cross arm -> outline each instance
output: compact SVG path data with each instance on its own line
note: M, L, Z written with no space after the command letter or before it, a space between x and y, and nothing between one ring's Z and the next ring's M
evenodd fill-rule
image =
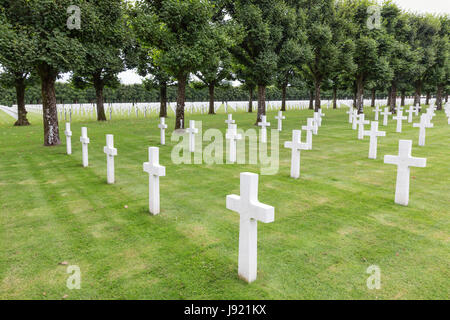
M255 219L264 223L270 223L274 221L274 207L264 204L254 201L256 202L251 202L251 207L253 207L255 213L251 216Z

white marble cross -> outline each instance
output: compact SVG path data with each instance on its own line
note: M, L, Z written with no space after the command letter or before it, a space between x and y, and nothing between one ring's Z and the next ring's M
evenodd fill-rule
M426 167L426 158L417 158L411 156L412 146L412 140L399 140L399 156L385 155L384 159L384 163L389 164L393 164L398 166L397 171L396 191L395 196L395 203L402 205L407 206L409 202L410 176L410 167Z
M151 214L156 215L160 213L160 192L159 177L166 175L165 167L159 164L159 148L155 147L149 147L149 162L145 162L143 165L143 170L149 174L149 210Z
M349 116L348 122L351 123L353 122L353 107L349 107L349 110L346 112Z
M90 142L90 140L87 135L87 127L82 127L81 130L82 134L80 138L80 142L82 143L82 153L83 167L88 167L89 164L88 159L88 145Z
M398 110L398 112L397 116L394 116L393 119L396 120L397 120L397 126L396 131L397 133L401 133L402 131L402 121L407 119L407 117L405 116L403 116L403 112L402 110Z
M232 119L232 114L228 114L228 119L224 122L228 124L228 128L230 128L230 125L235 123L235 120Z
M310 151L311 149L312 151L312 138L313 130L315 129L314 120L315 119L309 118L307 120L307 124L306 126L302 126L302 130L305 130L307 133L306 143L308 146Z
M195 128L195 120L190 120L190 127L187 129L186 130L187 133L189 133L189 151L191 152L195 152L195 134L199 133L197 128Z
M291 177L297 179L300 177L300 170L301 150L310 150L309 145L301 142L301 130L293 130L292 135L292 141L285 142L284 147L292 150L291 155Z
M229 140L229 162L231 163L235 163L236 161L236 144L237 140L241 140L242 139L242 135L241 134L237 134L237 125L235 124L229 124L229 127L226 134L226 139Z
M249 283L255 281L257 277L257 222L270 223L274 221L274 207L260 203L258 200L258 175L253 173L240 173L240 196L236 195L228 195L226 198L226 208L240 214L239 248L238 271L239 277Z
M67 154L70 155L72 154L72 147L71 140L72 134L71 127L70 123L67 123L66 121L66 128L65 132L66 138L66 144Z
M114 137L112 134L108 134L107 136L106 134L106 145L104 148L104 152L107 156L107 183L110 184L114 184L115 182L115 174L114 157L117 156L117 150L114 146Z
M375 112L375 121L378 121L379 119L379 114L381 111L378 104L377 106L376 104L376 106L373 111Z
M383 115L383 125L386 126L388 125L388 121L389 115L392 115L392 112L390 112L388 107L387 106L384 110L384 112L381 112L381 115Z
M364 135L366 136L370 136L369 158L370 159L376 159L377 157L377 145L378 137L382 136L386 136L386 132L382 131L378 131L379 123L375 121L371 121L371 130L369 131L364 131Z
M427 114L422 114L420 118L420 122L419 123L415 123L414 122L413 127L418 127L419 129L419 146L425 146L426 134L426 128L432 128L434 125L430 123L429 123Z
M165 145L165 128L166 130L168 126L165 123L165 119L166 118L162 117L160 119L160 125L159 123L158 128L160 128L160 141L161 145Z
M357 124L358 116L358 110L354 109L353 112L353 116L352 114L353 119L352 124L352 128L353 130L357 130L358 122Z
M413 119L413 115L415 112L414 108L413 106L409 106L411 107L406 111L408 114L408 123L412 123Z
M419 104L415 104L417 105L414 107L415 116L418 116L419 114L420 107Z
M314 118L319 128L320 126L321 128L322 120L321 116L319 112L314 112Z
M257 123L259 124L257 125L261 127L261 133L260 138L262 143L267 143L267 131L266 127L269 127L270 125L270 123L266 122L266 117L267 116L263 115L261 117L261 122Z
M286 119L284 118L286 117L282 115L282 111L280 111L282 110L278 111L278 115L274 118L278 120L278 131L282 131L282 120Z
M369 120L365 120L365 114L361 113L363 114L359 114L357 122L358 126L358 139L361 140L364 138L364 125L366 124L370 124L370 122Z

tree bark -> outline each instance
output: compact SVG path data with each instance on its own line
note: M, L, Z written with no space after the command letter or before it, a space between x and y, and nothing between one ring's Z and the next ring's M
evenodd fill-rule
M25 82L25 78L21 77L20 78L16 78L15 83L17 101L18 111L18 119L15 123L14 126L26 126L30 125L30 124L27 118L27 112L25 106L25 91L26 87Z
M258 106L257 119L255 125L259 125L258 124L261 120L261 116L266 114L265 98L266 94L266 86L264 85L258 85Z
M43 113L44 135L44 146L55 146L61 143L59 135L59 131L58 118L56 104L55 83L58 72L45 63L43 63L38 66L38 72L41 79L41 89L42 93Z
M253 112L253 87L250 87L249 90L249 103L248 112L251 113Z
M406 96L405 90L401 90L401 106L405 106L405 102Z
M377 89L373 88L371 90L371 107L375 107L376 97L376 90Z
M431 92L429 91L427 91L426 96L426 105L429 105L430 103L431 96Z
M318 111L321 107L321 80L319 79L315 79L315 112L319 112Z
M162 82L160 85L160 115L158 116L166 118L167 116L167 82Z
M445 103L448 103L448 98L449 94L447 92L445 95Z
M214 84L211 84L207 87L209 87L209 114L215 114L214 101L214 91L215 87Z
M310 98L309 109L312 110L314 109L314 90L310 90Z
M442 85L438 85L437 88L436 100L436 104L437 110L442 110L443 91L443 89L444 89Z
M335 86L333 86L333 109L337 109L337 87Z
M282 102L281 111L286 111L286 96L287 84L283 84L282 89Z
M185 107L186 89L187 77L189 76L186 74L182 73L177 77L178 83L177 99L176 116L175 129L184 129L185 127L184 111Z
M363 75L359 75L357 76L356 85L356 94L357 92L356 99L356 107L358 111L358 114L360 114L364 113L364 80Z
M391 104L391 98L392 92L392 88L390 87L388 91L388 93L387 106L390 106Z
M419 80L415 82L415 93L414 102L414 106L419 105L420 108L421 102L421 97L422 85L422 81Z
M101 80L101 75L102 74L98 73L93 76L94 82L94 86L96 93L97 116L97 121L106 121L106 117L104 107L104 100L103 95L104 83L102 79Z
M396 114L396 108L397 90L397 86L395 82L392 83L391 93L390 110L393 114Z

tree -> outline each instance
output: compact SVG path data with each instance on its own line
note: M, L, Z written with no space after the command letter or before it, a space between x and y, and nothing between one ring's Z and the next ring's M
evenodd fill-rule
M442 102L445 88L450 84L450 19L446 16L439 16L440 24L440 28L436 42L436 60L434 65L432 69L432 76L433 82L437 88L436 99L436 104L437 110L442 110Z
M132 23L137 38L141 46L155 48L153 55L154 63L176 79L178 83L177 102L175 125L175 129L184 128L184 108L186 97L186 87L190 74L199 70L208 59L215 54L214 50L219 42L228 39L224 37L217 37L217 26L211 21L214 12L212 3L204 0L198 0L180 1L176 0L156 1L147 1L141 0L136 3L136 15ZM228 46L227 42L223 45Z
M106 117L104 109L104 99L103 92L105 86L113 87L117 87L119 83L118 74L126 69L121 56L125 41L124 5L122 0L97 0L92 2L91 13L95 19L96 27L92 32L83 33L81 40L86 53L82 63L75 66L72 81L76 88L83 88L87 86L93 86L96 92L97 118L98 121L106 121Z
M26 126L30 124L27 118L27 112L25 106L25 91L27 86L34 83L36 79L35 75L32 78L33 66L29 61L32 61L37 49L34 42L31 41L30 36L25 28L23 28L19 25L13 26L9 24L5 16L1 13L0 18L0 32L2 36L0 36L0 64L2 65L3 71L0 76L0 84L5 88L13 87L16 91L16 101L18 108L18 119L14 125L17 126Z

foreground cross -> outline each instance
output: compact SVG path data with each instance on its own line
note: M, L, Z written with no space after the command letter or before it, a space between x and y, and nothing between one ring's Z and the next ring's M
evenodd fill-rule
M426 167L426 158L416 158L411 156L412 146L412 140L399 140L399 156L385 155L384 159L384 163L389 164L393 164L398 166L397 171L396 191L395 196L395 203L402 205L407 206L409 202L410 176L410 167Z
M155 147L149 147L149 162L145 162L143 165L143 170L149 174L149 210L151 214L156 215L160 213L160 194L159 177L166 175L165 167L159 164L159 148Z
M388 124L388 119L389 115L392 115L392 112L390 112L388 107L387 107L383 110L385 111L380 113L383 115L383 126L387 126Z
M286 117L282 115L282 111L280 111L282 110L278 111L278 115L274 118L278 120L278 128L277 128L281 133L282 129L282 120L286 119L284 118Z
M66 138L66 144L67 154L70 155L72 154L72 147L71 140L72 134L71 127L70 123L66 123L66 128L65 132Z
M107 183L110 184L114 184L115 182L115 172L114 161L114 157L117 156L117 150L114 146L114 136L110 134L106 135L106 145L104 148L104 152L107 156Z
M293 130L292 135L292 141L286 141L283 147L291 149L291 177L297 180L300 176L300 167L301 153L300 155L301 150L309 150L309 144L301 142L301 130Z
M358 139L361 140L364 138L364 125L366 124L370 124L370 122L369 120L365 120L365 114L361 113L363 114L360 114L357 121L358 127Z
M413 106L409 106L411 107L406 111L408 114L408 123L412 123L413 119L413 115L415 112L414 108Z
M237 140L241 140L243 135L237 134L237 125L235 124L229 124L229 127L226 134L226 140L230 140L229 145L229 162L231 163L235 163L236 161L236 144Z
M378 137L382 136L386 136L386 132L382 131L378 131L379 124L375 121L371 121L371 130L369 131L364 131L364 135L366 136L370 136L369 158L370 159L376 159L377 157L377 145Z
M314 119L310 118L308 118L307 121L307 126L302 126L302 130L306 130L307 134L306 142L307 146L308 144L309 150L312 150L312 136L314 128L315 128L314 123Z
M239 277L249 283L255 281L257 277L257 220L266 223L270 223L274 221L274 207L263 204L258 201L258 175L251 173L240 173L240 196L236 195L228 195L226 198L226 208L240 214L239 250L238 269Z
M402 110L398 110L397 116L394 116L393 119L396 120L397 120L397 126L396 131L397 133L401 133L402 131L402 121L407 119L407 117L405 116L403 116L403 112Z
M190 120L190 127L185 131L189 133L189 151L191 152L195 152L195 134L197 134L199 129L195 128L195 120Z
M434 125L430 123L429 123L427 114L422 114L420 119L420 123L415 123L414 122L413 127L418 127L419 129L419 146L425 146L426 132L426 128L432 128Z
M80 142L82 143L82 155L83 167L88 167L89 164L88 159L88 145L90 142L90 140L87 135L87 127L83 127L81 128L82 134L80 138Z
M257 125L261 127L261 136L260 138L262 143L267 143L267 131L266 127L269 127L270 125L270 123L266 122L266 117L267 116L263 115L261 117L261 122L257 123L259 124Z
M165 123L165 119L166 118L162 117L160 119L160 125L159 123L158 128L160 128L160 141L161 145L165 145L165 128L166 130L168 126Z

